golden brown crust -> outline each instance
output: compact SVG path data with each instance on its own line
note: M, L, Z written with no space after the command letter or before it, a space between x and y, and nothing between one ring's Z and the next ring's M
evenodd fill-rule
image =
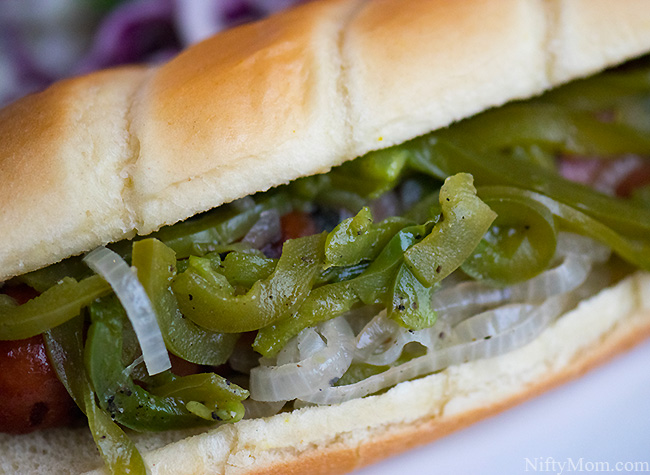
M0 178L0 281L9 276L22 273L105 243L133 236L133 216L123 197L126 185L125 170L132 156L126 113L132 96L146 73L144 68L133 67L97 73L81 78L64 81L43 92L17 102L0 112Z
M512 99L534 95L549 87L546 68L546 33L548 27L543 5L537 1L502 0L498 2L487 0L431 0L410 2L407 9L402 1L380 0L366 3L347 28L343 50L346 66L347 88L351 104L351 117L357 154L399 143Z
M338 86L339 71L338 44L340 32L359 1L330 0L308 4L271 19L228 31L193 47L159 70L147 84L134 109L133 133L139 138L140 157L134 171L135 199L142 207L139 232L147 233L166 223L171 223L231 200L284 183L298 176L324 171L348 154L344 104Z
M610 64L646 53L650 39L650 16L647 10L649 6L645 0L553 0L547 2L552 25L548 46L549 57L549 75L552 82L556 83L591 74L602 69L602 64Z

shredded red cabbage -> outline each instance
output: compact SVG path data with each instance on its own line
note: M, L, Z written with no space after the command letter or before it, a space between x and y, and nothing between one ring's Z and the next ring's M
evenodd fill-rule
M223 29L260 18L305 0L59 0L55 2L42 2L34 0L4 0L0 5L0 107L26 94L40 90L55 81L68 76L123 64L165 61L187 46L203 39Z

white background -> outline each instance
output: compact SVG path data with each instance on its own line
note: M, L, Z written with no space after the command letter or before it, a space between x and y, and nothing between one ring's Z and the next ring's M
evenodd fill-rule
M569 473L568 464L569 457L576 463L583 457L583 473L597 473L594 466L586 463L609 462L613 474L616 462L650 462L650 341L590 372L581 378L489 419L483 421L431 444L358 471L354 475L484 474L488 475L549 473ZM567 463L563 471L559 463ZM532 466L537 461L537 470Z

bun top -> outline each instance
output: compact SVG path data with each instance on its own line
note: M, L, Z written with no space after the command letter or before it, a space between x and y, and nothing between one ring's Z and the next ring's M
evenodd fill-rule
M398 0L328 0L312 2L262 21L226 31L191 48L160 68L121 68L61 82L43 92L18 101L0 113L0 281L33 270L112 241L148 233L234 199L328 169L369 151L393 145L514 99L528 97L567 80L589 74L650 50L650 3L644 0L428 0L406 2Z

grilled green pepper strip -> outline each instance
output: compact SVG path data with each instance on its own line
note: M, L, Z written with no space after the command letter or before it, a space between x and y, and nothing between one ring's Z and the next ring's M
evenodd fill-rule
M218 246L228 244L242 238L257 220L262 212L269 209L278 209L281 215L291 210L290 202L282 193L275 193L264 198L258 203L237 202L229 204L195 218L162 229L151 236L163 242L174 250L178 259L186 258L192 255L202 255L215 250Z
M431 231L439 216L435 215L425 224L406 227L393 238L378 257L361 276L353 280L351 284L365 305L381 304L386 307L388 316L409 329L419 329L426 328L434 324L438 316L432 309L430 303L430 296L432 288L422 284L407 267L404 260L404 252L424 239Z
M241 402L249 396L249 392L236 385L219 375L212 373L201 373L178 378L161 386L151 389L151 393L161 397L172 397L186 402L186 407L196 415L210 421L221 421L236 422L242 419L244 415L244 407ZM202 401L198 407L208 408L210 412L192 411L198 401Z
M394 188L402 177L405 170L408 158L408 152L400 153L384 153L383 149L374 153L370 159L363 157L353 160L333 169L330 174L331 183L334 188L353 192L370 199L375 198Z
M227 254L217 270L224 275L232 285L237 285L249 288L257 281L268 278L274 270L277 264L277 259L266 258L260 251L254 250L250 252L231 252Z
M84 395L84 402L89 425L93 438L102 458L110 472L117 475L126 474L146 474L147 470L141 456L134 443L124 431L113 421L108 413L97 405L94 392L86 391Z
M643 239L650 235L650 209L632 201L614 198L598 193L586 186L563 179L554 172L545 168L533 166L529 163L495 154L468 152L451 143L441 139L434 134L416 139L403 146L411 150L411 164L416 170L441 178L463 171L471 171L477 185L505 185L532 190L543 194L577 209L598 220L617 231L633 238Z
M650 184L636 189L631 192L631 198L644 206L650 208Z
M604 112L617 112L622 108L630 105L650 96L650 68L646 67L625 71L610 71L594 77L575 81L547 93L537 100L541 102L557 104L567 107L599 113Z
M108 412L114 420L126 427L139 431L153 431L184 428L206 425L208 421L193 414L186 407L186 402L172 397L155 396L134 383L121 358L122 352L122 328L126 318L123 309L115 299L103 299L90 306L91 324L88 331L84 357L87 374L99 400L100 407Z
M108 470L114 474L145 474L146 470L142 457L131 440L124 432L111 418L108 413L97 406L95 395L86 375L83 360L83 321L82 317L77 317L43 334L50 360L58 376L75 402L86 415L93 438Z
M174 251L157 239L150 238L133 243L133 251L132 264L137 270L138 277L153 305L166 346L169 351L183 359L197 364L218 366L225 363L234 349L238 335L217 333L199 327L191 321L184 318L180 311L175 297L171 290L171 282L176 273L175 270L176 260Z
M66 277L71 277L79 281L95 274L83 260L83 256L73 256L55 264L16 277L17 280L26 284L41 293L54 286ZM131 242L127 240L123 240L115 243L108 244L107 247L114 251L128 261L130 261L131 247Z
M331 267L323 271L315 283L316 287L326 284L339 282L352 279L363 273L369 266L371 262L368 261L362 262L356 265L343 267Z
M273 273L266 279L257 281L245 295L235 295L234 289L223 275L208 269L198 269L190 266L187 271L175 277L172 286L182 313L200 326L216 331L228 333L238 333L259 329L295 311L305 299L319 274L323 261L323 250L325 234L321 234L285 241L282 254Z
M373 153L372 158L361 157L337 167L326 174L307 177L296 180L285 188L291 196L305 202L316 203L333 208L343 208L356 214L362 207L368 204L368 200L373 199L396 186L402 177L405 170L408 157L408 153L400 154L391 153L385 154L381 151Z
M415 225L404 228L393 237L379 255L360 276L350 281L350 284L360 298L361 302L367 305L383 304L388 307L393 303L392 291L395 285L395 279L404 261L404 252L415 244L423 240L431 230L433 222L422 225Z
M78 315L67 322L43 333L49 359L53 366L59 379L79 408L86 413L83 395L88 382L85 374L83 363L83 327L84 321L82 316Z
M408 221L398 217L388 218L380 223L374 224L371 211L368 207L363 207L356 216L344 220L329 233L325 245L325 268L335 266L342 267L355 265L365 260L371 260L375 258L395 233L407 225Z
M414 330L419 330L431 327L437 321L437 313L431 308L431 299L432 287L426 287L415 277L406 264L402 264L397 274L392 294L392 301L390 306L387 306L387 315L404 327Z
M374 261L357 277L350 280L333 283L313 289L297 312L261 329L258 333L253 345L254 349L263 355L269 357L274 355L285 346L288 341L304 329L340 315L348 311L356 305L362 303L369 305L375 304L392 305L396 277L403 262L403 252L424 237L431 225L418 225L404 228L393 237Z
M63 323L78 315L82 308L86 307L96 299L111 293L111 288L100 276L93 276L78 282L72 278L65 278L58 284L20 306L0 306L0 340L17 340L31 337Z
M348 280L323 286L312 290L300 307L298 311L288 317L263 328L259 331L252 347L264 356L271 357L283 348L287 342L305 328L307 328L345 313L354 305L359 302L359 298Z
M637 267L650 270L650 239L638 240L622 235L609 227L574 208L549 197L533 191L520 189L512 187L491 186L481 188L480 194L487 200L509 198L521 200L535 200L541 205L547 207L565 229L590 237L607 245L622 258Z
M404 253L404 259L409 268L420 281L424 285L428 287L434 285L459 267L474 250L496 217L495 213L483 202L476 196L476 192L471 175L460 173L448 178L440 191L440 202L442 210L443 219L435 225L430 234L421 242L413 246Z
M598 120L595 114L585 111L569 109L558 105L534 103L512 104L488 111L448 129L438 132L439 136L472 149L480 151L508 149L515 146L535 144L550 147L554 150L567 153L605 157L619 155L625 153L650 154L650 139L645 132L621 123L609 123Z
M490 208L496 212L498 216L473 253L461 266L464 272L477 279L490 282L499 286L503 286L530 279L546 269L554 255L557 241L557 229L553 215L547 207L534 200L511 196L492 197L486 200L479 191L479 195Z
M534 144L535 145L521 146L514 146L510 152L511 156L516 160L530 163L530 164L556 172L557 171L556 156L549 148L539 146Z
M65 277L71 277L77 280L80 280L93 274L92 270L83 262L81 256L76 256L64 260L60 262L32 272L19 276L18 280L28 285L39 292L43 292L55 285Z

